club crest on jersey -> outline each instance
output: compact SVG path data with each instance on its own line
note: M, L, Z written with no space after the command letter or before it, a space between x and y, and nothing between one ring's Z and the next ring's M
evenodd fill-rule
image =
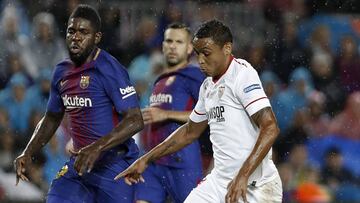
M90 80L90 76L83 76L82 74L80 81L80 86L82 89L86 89L89 85Z
M168 86L170 85L175 81L176 77L177 76L172 76L170 77L166 80L165 85Z
M225 86L223 85L221 86L219 86L218 90L218 94L219 100L221 98L224 93L225 89Z

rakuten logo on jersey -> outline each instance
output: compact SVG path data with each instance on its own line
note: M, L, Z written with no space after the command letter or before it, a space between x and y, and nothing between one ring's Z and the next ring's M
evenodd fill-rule
M152 94L150 97L150 104L151 106L158 105L162 103L172 103L172 101L173 99L171 94L165 94L159 93L161 94L154 94L156 95Z
M69 96L65 94L62 98L64 106L68 109L76 108L87 107L92 107L92 102L90 98L84 97L73 96Z
M121 88L119 88L121 95L123 95L122 99L124 99L136 93L135 88L132 86L127 86L125 89Z

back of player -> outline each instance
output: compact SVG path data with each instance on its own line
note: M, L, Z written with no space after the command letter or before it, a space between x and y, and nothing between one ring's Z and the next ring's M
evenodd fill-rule
M202 82L205 77L197 66L188 65L188 58L192 51L191 38L191 34L187 27L181 24L171 24L164 33L163 52L165 56L167 65L167 70L157 78L154 85L152 94L150 98L150 107L143 110L143 117L146 125L148 124L142 134L144 149L148 151L163 141L175 130L182 124L186 122L190 113L198 99L198 92ZM156 203L165 202L169 194L175 202L183 202L186 197L202 178L202 169L199 143L195 142L180 151L165 157L150 165L143 175L145 182L137 184L136 189L136 198L137 202L149 202Z

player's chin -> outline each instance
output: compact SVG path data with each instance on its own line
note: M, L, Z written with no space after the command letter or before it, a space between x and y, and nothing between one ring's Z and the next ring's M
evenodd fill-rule
M86 58L81 54L80 53L74 54L70 53L69 56L70 54L70 58L74 63L78 64L82 64L84 62L84 58Z

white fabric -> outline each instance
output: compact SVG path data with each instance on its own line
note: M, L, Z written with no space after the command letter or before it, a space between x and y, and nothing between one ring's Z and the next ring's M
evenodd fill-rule
M192 191L183 203L224 203L227 192L227 185L229 182L221 177L217 176L216 173L211 173L194 189ZM246 197L248 203L282 203L282 186L280 176L276 173L273 180L260 186L248 186ZM238 203L244 203L240 196Z
M213 145L214 157L214 171L220 176L229 181L233 179L251 152L256 142L259 135L259 129L252 121L250 116L262 109L266 107L270 107L270 103L264 92L258 75L255 69L248 63L244 60L238 59L233 59L225 74L216 82L213 82L211 76L205 79L200 89L199 96L199 100L189 118L194 122L199 122L207 120L210 127L210 139ZM276 167L271 159L271 149L270 151L254 172L249 178L249 184L256 182L256 187L272 180L277 171Z

